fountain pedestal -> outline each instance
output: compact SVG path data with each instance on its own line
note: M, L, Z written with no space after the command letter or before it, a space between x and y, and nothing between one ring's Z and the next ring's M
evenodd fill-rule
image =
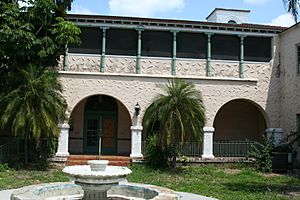
M73 166L64 167L63 172L67 173L73 181L77 184L81 186L84 191L84 200L107 200L107 192L112 186L117 184L121 181L125 180L126 175L130 174L131 170L126 167L111 166L107 166L109 161L105 160L93 160L88 162L89 165Z

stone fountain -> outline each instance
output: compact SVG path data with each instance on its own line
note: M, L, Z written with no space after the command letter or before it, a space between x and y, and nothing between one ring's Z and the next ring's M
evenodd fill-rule
M109 160L89 160L88 165L74 166L68 166L63 169L63 172L67 173L70 176L71 180L75 182L75 184L80 185L84 191L84 195L83 200L104 200L108 199L107 195L107 191L114 185L116 185L120 182L125 180L126 175L130 174L131 170L126 167L112 166L108 166Z
M131 200L135 199L160 200L180 200L180 195L173 191L166 188L150 185L131 183L119 183L125 180L126 176L131 173L131 170L126 167L112 166L108 166L109 161L105 160L90 160L87 165L68 166L63 169L63 172L67 173L75 184L71 182L61 183L52 183L26 186L14 191L11 196L11 200L77 200L81 199L88 200L105 200L109 199L114 200Z

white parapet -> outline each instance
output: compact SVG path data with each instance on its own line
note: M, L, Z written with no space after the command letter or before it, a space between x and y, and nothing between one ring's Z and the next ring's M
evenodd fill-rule
M267 139L270 140L271 138L272 137L273 137L273 141L274 145L276 145L280 144L281 140L282 140L282 136L283 132L282 128L267 128L269 129L265 129L266 135L267 135Z
M206 159L210 159L214 158L213 151L213 134L215 130L213 127L204 127L203 129L204 133L203 142L203 151L202 158Z
M64 157L69 156L68 148L69 132L69 128L70 128L69 124L65 123L63 124L59 124L60 132L59 138L58 141L58 149L56 155L56 156L60 157Z
M142 134L143 126L131 126L131 152L130 157L134 160L132 161L138 160L142 158L143 158L142 151L141 153L142 141Z

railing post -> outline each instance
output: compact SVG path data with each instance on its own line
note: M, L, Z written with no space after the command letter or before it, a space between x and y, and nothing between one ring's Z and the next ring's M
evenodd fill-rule
M140 68L141 56L142 40L142 33L143 29L137 29L138 33L137 49L136 65L136 74L140 74Z
M100 72L104 72L105 64L106 47L106 30L109 28L105 27L100 28L102 29L102 43L101 56L100 71Z
M212 127L204 127L203 129L204 133L203 142L203 151L202 158L206 159L210 159L214 158L213 151L213 134L215 129Z
M172 31L173 35L173 48L172 63L172 75L176 75L176 67L177 51L177 33L180 31Z
M240 37L240 55L239 70L239 78L244 78L244 67L243 69L244 61L244 40L245 36L242 35L238 37Z
M212 33L206 33L207 37L207 57L206 72L206 76L209 77L211 76L211 39Z

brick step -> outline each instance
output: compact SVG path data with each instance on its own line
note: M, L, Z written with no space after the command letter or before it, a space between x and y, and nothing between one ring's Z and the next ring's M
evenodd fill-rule
M114 162L110 162L109 165L112 166L130 166L131 163L129 162L124 162L112 161ZM87 162L85 161L69 161L65 164L68 166L79 165L87 165Z
M95 160L99 159L99 156L93 155L70 155L66 163L67 166L78 165L87 165L87 161L90 160ZM111 156L107 155L109 156L100 156L100 159L103 160L109 160L109 165L116 166L128 166L131 164L131 160L130 157L122 156Z
M86 160L84 161L91 160L95 160L99 159L99 157L94 155L70 155L69 157L68 155L68 160ZM130 157L122 156L100 156L100 159L103 160L120 161L130 161Z

